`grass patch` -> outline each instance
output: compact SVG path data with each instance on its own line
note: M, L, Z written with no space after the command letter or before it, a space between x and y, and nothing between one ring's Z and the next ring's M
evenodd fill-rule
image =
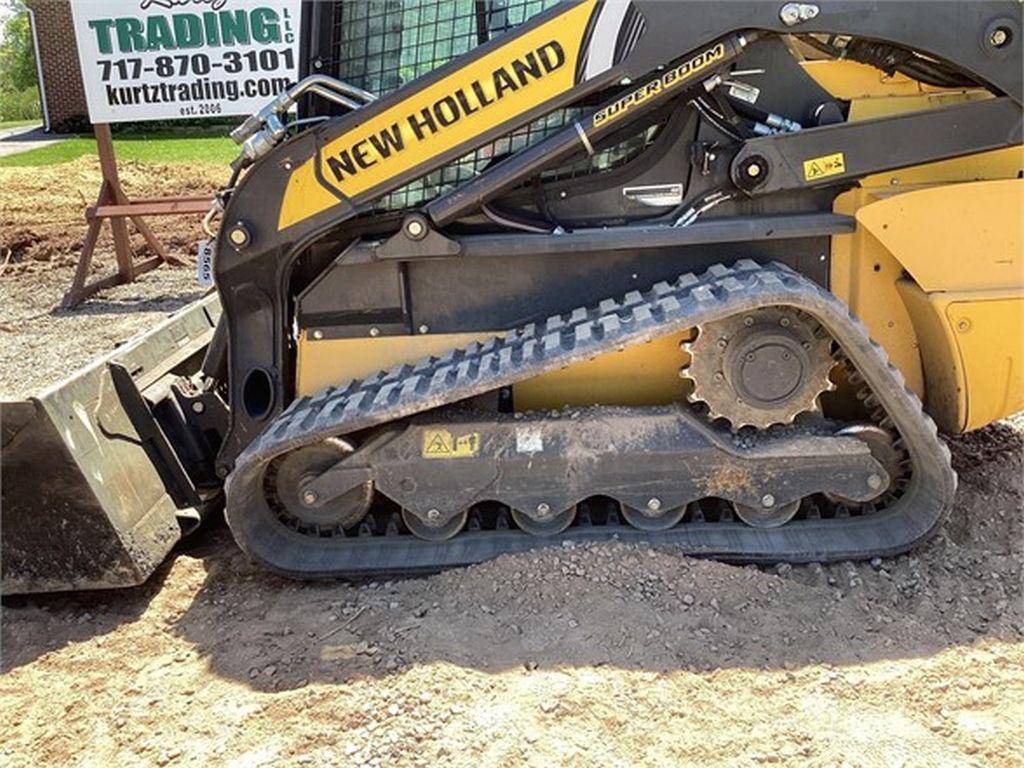
M25 120L20 120L0 121L0 130L10 129L14 128L34 126L41 126L43 122L39 119L29 119Z
M115 151L119 161L136 161L146 163L206 163L227 164L238 154L238 149L227 135L201 135L204 131L190 135L191 132L166 130L146 133L126 133L114 138ZM83 156L96 154L96 143L93 137L75 136L55 144L0 158L0 167L34 167L58 164L71 161Z

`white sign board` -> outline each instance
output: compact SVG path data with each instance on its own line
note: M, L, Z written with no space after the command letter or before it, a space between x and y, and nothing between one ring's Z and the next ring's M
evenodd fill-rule
M250 114L297 79L300 0L72 0L73 20L90 119L95 123L125 122Z

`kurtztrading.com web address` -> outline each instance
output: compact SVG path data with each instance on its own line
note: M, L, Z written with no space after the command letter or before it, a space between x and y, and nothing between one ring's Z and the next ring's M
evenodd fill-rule
M240 81L224 81L201 77L189 83L172 83L138 84L118 86L106 84L107 103L111 106L125 106L176 103L233 102L245 98L268 98L276 95L289 86L290 80L284 77L269 77L265 78L251 78Z

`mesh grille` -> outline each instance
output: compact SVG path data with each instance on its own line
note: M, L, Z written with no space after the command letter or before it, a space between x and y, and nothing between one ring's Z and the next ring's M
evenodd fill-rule
M511 29L554 4L559 0L345 0L331 4L331 58L323 63L322 71L382 96ZM566 109L555 111L381 198L374 205L381 212L415 207L446 192L479 174L493 159L518 150L545 137L567 125L580 110ZM652 132L645 132L575 164L544 175L548 178L572 178L623 164L639 154L651 139Z

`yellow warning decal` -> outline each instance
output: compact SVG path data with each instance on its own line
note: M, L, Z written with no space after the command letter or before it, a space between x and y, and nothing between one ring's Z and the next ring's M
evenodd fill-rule
M423 458L466 458L478 455L480 448L480 434L476 432L455 436L449 431L444 429L428 429L423 432L422 454Z
M842 152L818 157L804 161L803 165L805 181L811 181L836 175L846 173L845 158Z

